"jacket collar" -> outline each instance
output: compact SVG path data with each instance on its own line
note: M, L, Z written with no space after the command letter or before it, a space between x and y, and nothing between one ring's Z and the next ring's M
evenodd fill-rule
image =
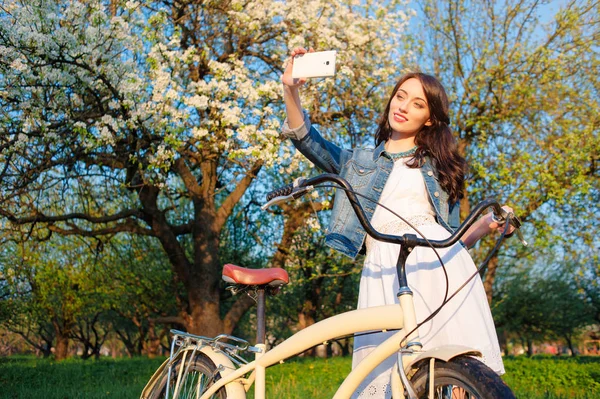
M385 152L385 142L381 142L374 150L373 155L373 161L376 162L381 155Z
M376 162L381 155L385 154L385 142L382 142L374 149L373 154L373 161ZM429 156L425 156L425 162L423 166L424 167L428 170L432 170L436 175L437 177L437 171L434 166Z

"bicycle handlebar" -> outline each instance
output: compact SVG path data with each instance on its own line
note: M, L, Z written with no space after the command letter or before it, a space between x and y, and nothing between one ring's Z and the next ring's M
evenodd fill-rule
M264 210L271 206L296 199L313 190L315 185L325 182L334 182L344 190L360 223L368 235L379 241L403 245L410 247L422 246L426 247L443 248L453 245L463 236L485 209L492 207L494 221L501 224L508 219L509 223L515 227L517 234L523 245L527 245L520 231L521 223L516 215L507 213L496 200L488 199L481 202L476 206L454 233L445 240L428 240L418 237L414 234L406 234L399 236L381 233L375 230L368 219L355 193L349 183L339 175L331 174L323 174L310 178L299 178L292 183L267 194L267 203L260 208Z

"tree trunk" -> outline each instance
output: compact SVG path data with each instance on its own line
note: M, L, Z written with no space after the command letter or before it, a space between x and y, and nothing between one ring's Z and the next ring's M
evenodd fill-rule
M219 239L217 232L204 231L204 235L194 233L195 247L195 261L190 274L191 281L188 282L188 312L182 315L187 331L191 333L211 337L222 333L224 328L220 313L220 283L222 271L222 265L218 256Z
M490 260L487 267L487 271L485 274L485 278L483 283L489 305L491 306L492 302L493 292L493 286L497 269L498 263L498 258L496 253Z
M119 341L124 345L126 353L129 359L133 357L133 356L141 353L140 349L139 344L143 338L141 328L139 329L140 333L140 339L136 342L133 341L126 332L122 332L115 328L113 329L117 336Z
M145 345L144 351L146 355L150 358L155 358L158 354L160 347L160 339L157 337L155 329L155 323L152 319L149 322L147 338L148 339L144 341Z
M120 352L118 348L118 342L116 339L112 339L110 343L110 354L112 359L116 359L120 357Z
M350 350L350 339L345 339L339 341L341 348L341 354L342 356L346 356L350 355L351 351Z
M298 313L298 322L297 326L298 330L304 329L314 324L315 324L315 318L311 315L315 312L307 311L307 307L309 308L313 306L310 301L306 300L304 304L302 311ZM314 357L316 356L316 347L314 347L304 352L304 355Z
M307 300L304 304L302 311L298 313L298 318L297 329L300 330L304 329L314 324L315 324L315 320L313 316L314 312L307 309L313 307L312 303Z
M506 331L502 330L501 330L499 335L498 333L499 344L502 351L504 352L505 356L507 356L509 355L508 348L508 343Z
M42 354L43 358L47 358L51 356L52 352L51 349L51 345L46 344L42 344L44 345L44 347L40 349L40 350Z
M56 360L63 360L67 358L69 354L69 337L71 332L70 328L66 327L70 324L53 317L52 322L56 342L54 355Z
M527 338L527 353L528 357L531 357L534 353L533 347L533 343L531 339Z
M326 348L325 357L328 358L332 358L333 356L333 343L330 341L326 343Z
M63 360L68 357L69 345L69 339L68 335L64 334L60 331L56 331L55 360Z
M571 338L569 335L565 335L564 337L569 348L571 352L571 356L574 357L578 356L577 355Z

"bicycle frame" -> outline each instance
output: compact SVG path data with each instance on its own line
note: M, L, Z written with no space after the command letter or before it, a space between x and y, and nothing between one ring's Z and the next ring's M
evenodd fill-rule
M227 390L228 398L237 399L245 399L245 392L241 393L239 389L228 389L233 384L241 384L247 391L255 378L255 399L265 399L265 369L271 366L314 346L348 334L370 331L401 329L404 325L404 314L401 304L396 304L351 311L337 315L305 328L271 350L256 355L256 359L234 371L226 373L202 395L200 399L207 399L224 386ZM349 398L368 374L383 361L398 352L402 343L405 339L405 333L410 330L407 328L396 333L381 344L350 372L335 394L333 399ZM447 361L456 356L467 353L480 356L479 352L472 349L459 346L446 346L435 350L422 352L417 350L410 356L404 356L404 370L409 369L414 364L424 359L433 358ZM222 370L232 367L223 364L218 352L214 351L214 357L208 351L204 351ZM246 380L243 376L251 372L252 376ZM403 398L403 396L394 395L394 398Z

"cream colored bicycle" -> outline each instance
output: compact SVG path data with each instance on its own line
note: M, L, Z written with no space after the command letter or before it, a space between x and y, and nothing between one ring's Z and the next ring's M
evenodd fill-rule
M193 398L198 399L219 398L243 399L254 384L255 399L265 399L265 377L266 369L319 344L355 334L396 330L395 334L382 343L352 370L337 390L333 399L349 398L372 370L390 356L397 355L398 361L392 376L392 395L393 399L406 398L514 398L513 394L498 375L477 359L482 353L471 348L453 345L449 345L430 350L423 350L419 338L412 293L407 284L405 262L411 250L417 246L441 248L455 244L485 209L492 207L496 220L506 221L517 228L516 232L524 243L519 231L520 223L514 215L505 213L496 201L488 200L480 203L449 239L437 241L420 238L413 234L398 236L383 234L375 231L367 219L355 193L347 182L337 175L325 174L309 179L301 180L267 195L268 202L262 208L298 198L324 182L332 182L345 191L358 218L367 233L374 239L402 245L396 268L399 281L398 304L355 310L337 315L305 328L270 350L265 343L265 294L274 293L289 281L285 270L276 268L248 269L232 265L225 265L222 278L229 283L234 293L247 292L255 297L257 304L257 336L255 345L237 337L222 335L213 338L198 336L174 330L170 356L154 374L142 392L141 399L176 398ZM242 354L254 356L254 360L248 362Z

